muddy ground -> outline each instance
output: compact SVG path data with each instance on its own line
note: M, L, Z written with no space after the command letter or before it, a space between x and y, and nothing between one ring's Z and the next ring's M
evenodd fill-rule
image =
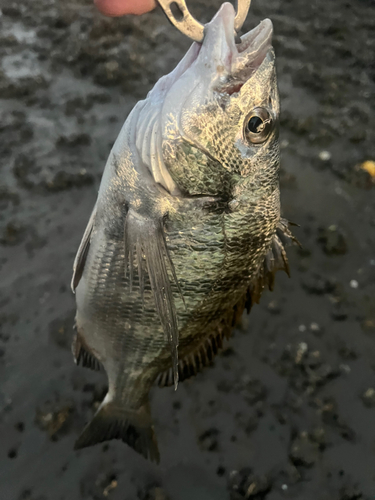
M260 306L255 307L210 369L181 385L176 393L171 389L155 389L152 394L152 410L162 456L160 467L149 463L122 443L114 441L74 453L73 443L105 392L105 377L74 365L70 351L75 304L69 286L72 262L95 199L105 160L127 114L160 77L174 67L190 43L169 24L159 10L139 18L106 19L94 10L91 0L68 2L41 0L21 3L3 0L0 36L0 206L0 498L6 500L73 500L77 499L146 500L214 500L267 499L340 500L371 499L375 494L375 184L369 172L359 167L362 162L375 159L375 5L373 0L254 0L245 30L267 16L273 20L282 106L281 133L282 155L282 203L284 215L301 226L294 231L304 248L289 250L292 278L278 274L275 292L263 294ZM189 1L192 11L201 21L208 21L221 3Z

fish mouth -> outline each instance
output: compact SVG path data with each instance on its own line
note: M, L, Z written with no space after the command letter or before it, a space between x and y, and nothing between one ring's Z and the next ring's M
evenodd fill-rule
M161 99L183 75L192 67L198 68L199 73L207 88L221 93L232 94L239 91L244 83L253 75L262 63L272 46L273 25L269 19L263 20L254 28L240 38L240 43L236 44L235 39L236 34L234 28L235 13L233 5L227 2L222 5L220 9L211 21L205 25L203 43L194 42L184 57L173 71L158 81L151 93L158 94Z
M238 54L235 64L234 73L240 72L246 68L250 68L254 71L260 66L272 46L273 25L270 19L264 19L253 29L241 37L241 43L237 44L236 46Z
M268 19L263 20L253 29L240 38L240 43L235 44L235 33L234 26L235 12L232 4L227 2L223 4L218 12L211 22L205 26L205 37L198 57L203 59L210 57L216 64L217 79L214 83L217 87L215 90L231 94L238 91L241 86L252 76L261 65L272 46L273 27L272 22Z

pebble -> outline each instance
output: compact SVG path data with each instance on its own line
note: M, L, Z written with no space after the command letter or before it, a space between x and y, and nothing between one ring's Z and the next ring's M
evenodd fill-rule
M319 153L319 159L322 161L329 161L331 158L331 153L328 151L324 150Z
M358 281L353 279L353 280L350 281L350 287L354 289L357 289L359 285Z
M374 408L375 406L375 389L371 387L367 389L362 396L362 399L366 407L367 406L369 408Z
M338 226L334 225L330 225L330 226L326 228L320 227L318 230L317 242L321 245L324 252L329 255L341 255L345 254L348 250L346 236L342 230Z
M296 466L300 466L309 468L313 466L318 459L319 445L310 438L307 432L301 432L292 442L289 456L292 462Z
M295 359L295 363L298 364L300 363L303 357L308 350L308 346L307 343L303 342L300 342L298 346L297 353Z
M351 369L349 365L344 364L340 364L339 368L340 368L341 371L347 374L349 374L351 371Z
M310 325L310 330L314 332L319 332L321 329L318 323L314 322L313 321Z

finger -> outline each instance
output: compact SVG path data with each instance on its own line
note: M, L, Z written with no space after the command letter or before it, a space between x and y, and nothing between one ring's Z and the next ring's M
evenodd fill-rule
M139 15L149 11L156 7L156 0L94 0L95 5L96 5L100 12L104 14L104 15L116 17L128 14L137 14Z

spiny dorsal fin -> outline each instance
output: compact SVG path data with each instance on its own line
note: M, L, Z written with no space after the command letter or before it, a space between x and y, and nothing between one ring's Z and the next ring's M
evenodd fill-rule
M293 243L299 244L298 240L295 238L289 229L289 224L287 220L281 219L279 223L270 248L266 255L257 275L252 282L248 290L233 308L226 312L219 326L196 347L190 353L186 355L178 361L179 379L182 381L195 375L205 367L210 364L213 358L222 347L224 337L229 338L234 327L240 319L245 309L249 313L255 301L257 304L266 285L272 290L275 277L275 273L279 270L285 270L288 274L289 268L285 248ZM157 376L155 383L160 387L173 385L173 375L172 368L168 368Z
M125 273L129 267L130 286L132 286L134 271L134 263L138 268L139 282L143 301L144 279L143 259L147 268L155 303L155 307L159 317L165 334L170 344L171 350L175 389L177 389L178 381L178 345L179 339L177 317L170 280L169 279L167 265L181 294L172 260L168 251L165 238L163 224L161 220L156 221L138 214L129 208L125 222L124 234L125 256Z

